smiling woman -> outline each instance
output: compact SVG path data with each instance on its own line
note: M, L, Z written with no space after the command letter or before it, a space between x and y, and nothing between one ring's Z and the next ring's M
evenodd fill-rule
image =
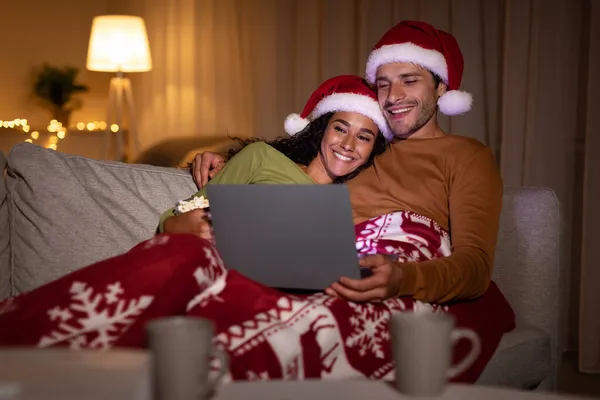
M364 168L371 158L378 133L377 125L370 118L358 113L341 111L334 114L330 119L321 142L319 156L313 159L306 169L307 174L318 183L325 184L338 180L346 178L360 167Z
M246 141L240 140L243 146L239 151L230 151L229 160L223 168L209 183L214 184L321 184L342 183L352 178L372 164L374 157L384 152L386 148L386 138L390 138L391 134L377 102L376 94L362 78L350 75L343 75L325 81L310 97L301 115L293 114L286 119L285 130L291 137L265 142L255 138ZM174 209L169 209L160 217L159 232L174 233L194 233L192 226L197 226L197 213L186 213L175 215ZM206 186L192 197L206 196ZM204 230L200 236L206 238Z
M340 111L327 113L315 119L301 132L291 137L278 139L263 143L268 145L299 166L303 172L311 178L313 182L321 184L342 183L352 178L365 168L372 164L373 158L384 151L386 146L384 137L380 135L377 125L369 118L361 114L353 112ZM242 144L242 148L238 150L230 150L229 155L229 160L236 161L232 158L247 147L250 143L263 141L253 138L245 141L238 139Z

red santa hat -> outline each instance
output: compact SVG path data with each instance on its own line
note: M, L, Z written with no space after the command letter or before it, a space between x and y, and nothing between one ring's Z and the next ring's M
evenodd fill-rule
M326 80L316 89L310 97L301 114L291 114L285 119L284 130L291 136L304 130L312 120L331 112L352 112L359 113L373 120L383 135L389 140L394 137L381 111L376 94L366 81L362 77L351 75L342 75Z
M448 115L457 115L465 113L471 109L472 103L472 94L458 90L461 83L464 63L462 54L455 38L449 33L439 30L424 22L416 21L402 21L385 33L373 49L368 59L366 69L366 77L369 82L374 83L376 78L376 72L379 66L391 63L404 62L417 64L439 76L447 86L448 90L438 101L439 108L442 113Z

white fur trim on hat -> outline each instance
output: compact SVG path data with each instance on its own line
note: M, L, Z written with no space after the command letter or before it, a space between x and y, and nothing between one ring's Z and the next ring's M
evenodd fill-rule
M288 135L292 136L300 132L306 128L310 122L307 118L303 118L298 114L294 113L289 115L285 120L284 125L284 130Z
M311 114L311 120L330 112L355 112L363 115L373 120L386 139L391 140L394 136L389 127L381 111L379 104L373 99L364 95L353 93L334 93L322 99L317 105Z
M370 83L374 83L376 79L376 73L379 66L392 63L401 62L413 63L421 66L429 70L439 76L444 82L448 83L448 71L446 59L443 54L435 50L426 49L411 43L404 43L400 44L386 45L372 51L367 62L366 73L366 78Z
M471 110L473 99L471 94L467 92L455 90L452 90L447 92L438 99L438 104L440 112L446 115L450 116L463 114Z

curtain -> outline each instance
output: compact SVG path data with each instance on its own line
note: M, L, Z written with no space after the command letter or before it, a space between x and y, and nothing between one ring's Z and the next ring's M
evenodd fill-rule
M148 146L160 140L182 136L225 137L229 135L273 138L283 134L283 121L289 113L302 111L305 101L322 80L338 74L363 74L367 55L380 36L402 18L424 20L455 35L463 50L465 66L462 88L472 93L475 100L473 110L466 115L454 117L441 116L441 125L447 132L473 137L489 145L495 151L505 184L551 187L556 192L562 207L564 235L563 261L569 272L565 277L566 348L580 349L580 370L600 373L600 314L596 309L600 296L594 282L600 281L600 249L594 243L594 229L600 222L600 213L596 205L600 203L600 162L592 159L600 149L600 139L591 134L599 123L597 94L600 89L600 58L599 3L594 0L189 0L128 0L118 3L146 19L154 65L154 71L134 77L142 145Z
M593 373L600 373L600 261L600 249L595 240L597 236L596 230L600 222L600 159L598 155L600 148L600 139L598 132L600 121L598 94L600 90L600 78L598 74L600 70L600 3L594 0L588 0L583 10L583 15L589 16L582 26L587 51L583 59L584 67L581 88L584 97L581 102L579 118L585 158L583 182L583 205L580 216L583 223L583 238L581 246L582 261L581 266L580 320L579 339L580 347L579 368L582 372Z
M128 0L109 3L109 11L130 13L143 17L146 22L154 68L150 73L131 74L142 148L146 148L164 139L191 136L201 136L207 138L230 135L249 135L253 134L254 102L252 96L254 90L251 70L247 68L249 56L246 31L254 29L244 25L243 10L235 0L176 0Z

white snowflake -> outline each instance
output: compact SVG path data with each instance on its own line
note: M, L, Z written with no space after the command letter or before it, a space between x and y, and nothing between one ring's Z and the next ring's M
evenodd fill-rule
M346 346L351 347L359 347L359 352L360 356L365 356L369 351L376 357L382 359L384 356L383 343L390 340L390 336L388 326L388 322L392 314L396 312L404 311L406 307L402 300L397 298L392 298L383 302L384 306L367 303L362 304L349 302L350 307L354 309L358 314L351 317L350 322L353 329L352 333L346 338Z
M211 281L215 281L223 272L223 265L220 258L215 253L213 249L209 247L204 247L203 249L206 257L209 261L209 265L205 268L206 272L206 278Z
M85 348L87 344L87 339L85 335L81 335L75 337L70 340L69 339L70 348L72 349L79 350Z
M186 309L188 311L197 306L204 307L212 300L221 302L225 301L219 295L225 287L226 283L226 271L221 260L211 247L204 247L204 252L206 257L209 262L208 265L204 265L199 267L194 271L193 275L199 287L199 293L187 304Z
M107 292L105 295L106 303L111 304L115 303L119 300L119 296L123 294L124 292L119 282L115 282L117 283L109 284L107 287Z
M140 312L151 304L153 297L144 295L137 299L131 299L127 301L121 298L124 292L120 282L116 282L108 285L105 293L94 293L94 289L83 282L74 281L70 289L72 302L65 308L56 306L48 310L47 314L51 321L57 321L56 328L47 335L42 336L38 343L38 347L47 347L64 341L68 341L72 349L80 349L85 347L105 349L109 348L119 335L123 331L134 321L133 317L137 316ZM96 333L95 337L88 342L87 333Z
M60 320L60 322L64 322L67 321L73 317L73 316L69 309L61 309L61 308L57 306L47 311L49 318L53 321Z
M433 305L429 303L425 303L418 300L416 300L413 305L413 312L416 313L429 313L427 312L435 313L439 313L448 311L448 306Z
M269 378L269 374L267 370L257 373L253 371L249 370L246 374L247 380L251 381L268 380Z

